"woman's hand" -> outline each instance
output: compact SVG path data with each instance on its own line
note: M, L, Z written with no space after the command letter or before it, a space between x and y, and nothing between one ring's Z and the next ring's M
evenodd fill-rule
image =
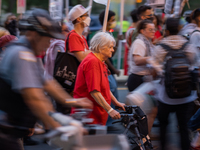
M112 119L120 119L121 117L120 113L117 111L113 109L109 114Z
M124 107L126 105L123 103L118 102L118 103L115 104L117 105L114 105L120 107L119 110L123 110L126 111Z

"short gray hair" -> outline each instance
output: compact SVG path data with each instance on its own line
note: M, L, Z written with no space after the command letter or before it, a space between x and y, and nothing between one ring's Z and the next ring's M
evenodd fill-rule
M101 49L106 46L109 46L113 41L114 47L116 43L114 38L111 34L107 32L101 32L103 31L96 33L93 37L90 42L90 50L94 52L99 53L99 49Z

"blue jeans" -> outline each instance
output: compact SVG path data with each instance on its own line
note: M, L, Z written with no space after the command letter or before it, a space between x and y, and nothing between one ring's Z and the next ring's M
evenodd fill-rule
M115 97L117 100L118 98L118 94L117 87L117 83L114 76L113 75L109 75L108 77L110 88L110 90Z
M117 100L118 98L117 83L113 75L109 75L108 77L110 88L110 90ZM106 125L109 126L113 125L112 124L112 119L109 115L108 118ZM114 108L116 107L111 103L111 107Z
M200 109L198 109L196 113L191 117L188 123L188 127L193 131L194 131L199 128L200 128Z

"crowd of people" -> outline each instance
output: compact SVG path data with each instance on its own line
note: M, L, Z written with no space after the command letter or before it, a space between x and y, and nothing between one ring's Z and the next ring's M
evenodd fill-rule
M46 10L38 9L34 9L28 12L27 16L23 17L18 20L18 28L16 18L14 15L9 16L5 23L5 29L0 29L0 50L1 54L0 61L0 123L0 142L1 148L12 150L23 150L23 143L22 138L26 137L32 133L35 125L38 120L42 122L46 131L51 130L59 130L62 126L52 118L48 113L57 111L67 115L75 113L75 108L86 108L92 110L88 117L93 119L92 124L98 124L110 126L113 119L121 119L120 113L114 107L116 106L125 111L125 104L118 101L117 83L114 74L120 76L120 71L114 67L112 59L118 47L118 41L123 39L123 35L118 35L116 41L112 34L112 30L117 26L115 14L111 9L108 14L108 18L106 28L106 32L98 31L88 43L86 39L89 29L91 19L88 13L91 9L91 6L86 8L79 4L73 7L68 14L69 21L74 25L72 31L64 22L60 24L52 19ZM192 71L196 69L197 71L200 64L199 58L200 38L200 8L196 9L185 16L185 24L183 25L176 7L177 3L176 1L174 12L166 4L165 12L160 16L155 15L153 8L144 4L131 12L132 23L126 34L125 57L124 67L125 73L128 77L127 83L128 91L132 92L145 83L155 80L159 80L159 83L155 84L156 90L154 97L155 104L151 109L150 113L146 114L148 121L148 131L150 135L155 118L158 118L160 125L160 140L162 150L166 150L166 136L169 114L175 111L181 138L181 149L184 150L194 149L200 147L200 135L191 143L188 130L189 128L193 130L199 128L198 123L198 111L194 116L195 105L194 101L198 99L198 92L195 87L197 81L193 81L194 77ZM99 21L103 26L105 11L99 14ZM62 56L63 60L57 56ZM69 59L67 63L65 58Z

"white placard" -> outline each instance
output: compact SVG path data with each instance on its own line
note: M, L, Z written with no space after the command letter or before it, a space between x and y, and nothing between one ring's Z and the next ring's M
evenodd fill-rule
M107 5L107 1L109 0L94 0L94 2L105 5Z
M147 0L147 4L151 6L155 6L160 5L158 6L162 5L165 5L165 0Z
M63 16L62 12L63 10L63 0L49 0L49 7L50 17L51 15L52 19L57 20L61 20Z
M17 13L20 14L25 13L26 9L26 0L17 0Z

